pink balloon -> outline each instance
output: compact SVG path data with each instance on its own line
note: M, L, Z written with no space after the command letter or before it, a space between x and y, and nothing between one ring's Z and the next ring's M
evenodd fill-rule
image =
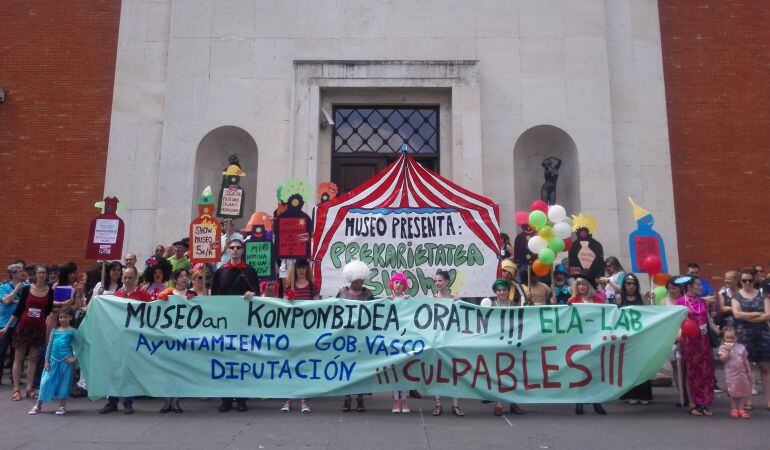
M535 200L531 205L531 209L532 211L536 210L540 210L541 211L547 215L548 211L548 206L544 201L540 200Z
M517 224L520 225L525 225L529 223L529 212L524 211L520 211L515 213L515 219Z
M661 272L662 267L662 263L660 259L657 255L649 255L643 259L641 267L643 271L652 276L653 276Z

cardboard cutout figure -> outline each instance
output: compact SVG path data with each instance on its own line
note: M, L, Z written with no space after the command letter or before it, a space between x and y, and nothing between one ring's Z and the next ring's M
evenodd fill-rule
M637 228L629 236L629 246L633 272L645 272L642 268L642 262L648 256L654 255L659 257L662 264L661 273L668 273L666 256L664 242L661 236L657 231L653 230L654 220L652 213L640 206L630 197L627 197L633 208L634 218L637 224Z
M125 228L124 223L116 213L119 208L119 201L117 197L106 197L102 202L98 202L94 205L101 209L101 213L92 220L90 225L88 242L86 252L86 258L98 260L118 260L122 258L122 252Z
M534 229L527 223L518 223L522 230L521 232L517 234L514 240L514 251L513 258L518 267L531 266L538 257L538 256L529 250L528 245L528 241L537 234L535 229Z
M218 263L221 259L221 246L220 242L221 226L219 222L210 215L214 212L214 205L211 187L207 186L200 195L198 201L199 216L191 222L189 232L190 238L189 259L192 264L203 263Z
M317 196L318 204L322 204L327 201L331 200L335 198L338 192L338 186L334 183L328 182L320 183L317 189Z
M221 190L217 210L217 216L225 218L237 219L243 217L243 212L245 197L244 190L239 185L240 178L246 175L241 169L237 155L234 154L229 156L229 164L226 170L222 173L223 177Z
M274 248L272 240L272 233L269 233L261 223L253 226L250 234L247 235L244 242L245 250L245 260L246 264L254 269L259 279L271 279L275 277L275 267Z
M249 235L253 230L255 226L261 226L267 238L272 238L272 227L273 219L270 215L262 211L258 211L253 213L245 227L242 229L244 236Z
M576 233L576 238L574 243L568 254L569 267L570 275L582 274L590 278L592 282L598 277L605 275L604 264L603 247L593 236L597 229L597 220L595 217L581 213L573 218L573 229Z
M302 209L304 202L304 194L310 194L309 184L304 180L290 179L283 183L276 192L279 201L286 204L286 210L275 217L274 229L277 257L282 259L289 258L310 258L310 237L312 230L312 219Z

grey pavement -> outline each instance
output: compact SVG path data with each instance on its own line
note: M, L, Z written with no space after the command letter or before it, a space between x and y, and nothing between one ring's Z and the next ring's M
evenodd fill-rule
M411 414L392 414L390 396L384 393L366 397L366 413L341 413L341 397L311 399L312 414L304 415L296 411L285 415L278 411L282 401L251 399L248 412L218 413L219 399L186 399L181 402L185 413L158 414L162 400L145 398L135 400L135 415L124 415L122 411L106 415L97 414L105 401L92 402L86 399L69 399L69 414L62 416L53 415L56 405L46 405L43 414L32 416L26 415L33 401L11 402L9 385L5 384L0 387L0 449L11 449L301 449L490 449L517 448L540 449L612 449L629 448L770 449L770 412L762 407L762 396L756 396L754 417L748 420L733 419L728 416L729 403L726 394L718 394L714 406L715 417L692 417L676 406L677 396L675 388L654 388L655 400L648 406L630 405L617 401L605 404L609 416L597 416L588 404L584 416L575 416L573 405L522 405L526 414L520 417L506 412L502 418L492 416L493 404L483 404L477 400L460 400L467 416L461 418L453 416L450 411L451 399L444 398L444 414L440 417L432 417L433 399L410 400Z

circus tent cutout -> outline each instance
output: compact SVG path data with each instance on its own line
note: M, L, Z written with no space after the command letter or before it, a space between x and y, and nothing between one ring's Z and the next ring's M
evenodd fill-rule
M374 289L375 295L382 296L388 294L387 281L393 272L404 272L410 280L411 295L424 295L432 286L432 279L438 269L449 270L453 293L468 297L487 296L498 269L500 242L499 205L484 197L470 191L421 166L408 153L403 153L396 161L364 184L317 207L313 241L313 254L316 281L321 283L321 295L332 296L346 283L341 268L349 259L361 259L373 269L370 278L365 284Z

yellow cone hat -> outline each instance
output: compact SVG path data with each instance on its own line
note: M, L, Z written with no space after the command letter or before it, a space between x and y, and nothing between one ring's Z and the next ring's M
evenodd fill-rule
M651 215L651 212L645 209L639 205L629 196L628 199L631 204L633 208L633 212L635 220L638 220L648 215Z

